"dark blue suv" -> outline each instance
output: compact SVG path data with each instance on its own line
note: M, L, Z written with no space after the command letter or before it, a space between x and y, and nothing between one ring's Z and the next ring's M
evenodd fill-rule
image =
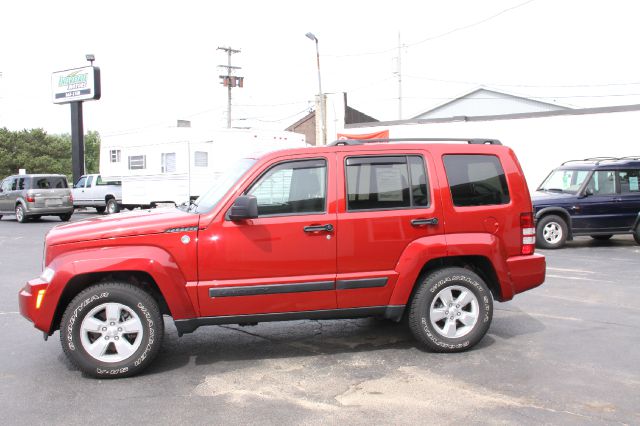
M615 234L633 234L636 242L640 245L640 157L629 157L617 158L599 157L582 160L567 161L550 173L534 194L532 198L536 223L536 243L541 248L552 249L561 247L575 236L588 235L597 240L607 240Z

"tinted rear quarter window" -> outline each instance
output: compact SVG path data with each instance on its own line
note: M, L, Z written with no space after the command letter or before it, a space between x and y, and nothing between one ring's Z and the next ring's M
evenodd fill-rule
M510 196L504 170L498 158L492 155L444 155L444 163L454 205L458 207L509 204Z

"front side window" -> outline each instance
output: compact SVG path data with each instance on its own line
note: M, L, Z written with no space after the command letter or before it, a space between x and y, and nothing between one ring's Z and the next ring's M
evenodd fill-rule
M563 169L561 170L555 170L549 175L538 189L543 191L576 194L589 174L589 170L579 170Z
M11 190L13 191L17 190L17 178L12 178L11 183Z
M612 195L616 193L615 184L615 171L596 170L593 174L587 185L587 191L589 191L594 195Z
M509 204L510 196L505 174L499 159L492 155L444 155L444 163L454 205L459 207Z
M346 158L347 207L348 211L425 207L429 205L429 196L427 175L423 158L419 156L370 156Z
M80 178L75 185L76 188L84 188L86 183L86 177L84 176Z
M619 171L618 173L620 184L621 194L640 194L640 170L636 169L634 170L629 170Z
M176 153L161 153L161 173L172 173L176 171Z
M268 170L248 191L247 195L254 195L257 199L259 216L320 213L325 212L326 188L326 161L322 159L316 159L281 163Z
M87 178L87 182L86 186L90 188L93 181L93 176L88 176Z
M128 159L128 166L130 170L136 170L145 169L146 167L146 156L144 155L138 155L134 156L129 156Z

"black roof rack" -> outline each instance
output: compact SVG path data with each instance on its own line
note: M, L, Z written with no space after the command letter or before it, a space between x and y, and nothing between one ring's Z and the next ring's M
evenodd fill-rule
M562 166L568 163L575 162L592 162L598 165L602 162L607 161L620 161L627 160L631 161L636 160L640 160L640 156L627 156L623 157L594 157L583 159L574 160L570 160L566 161L561 164Z
M501 145L503 144L497 139L469 138L386 138L382 139L368 139L364 140L348 139L337 140L328 145L333 146L344 145L349 146L362 145L368 143L384 143L407 142L466 142L470 144L478 144Z

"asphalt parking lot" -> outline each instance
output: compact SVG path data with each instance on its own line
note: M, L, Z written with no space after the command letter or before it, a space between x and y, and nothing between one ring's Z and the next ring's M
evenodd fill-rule
M152 366L139 377L109 381L86 378L67 361L60 346L58 332L45 343L40 332L17 313L17 293L25 281L40 274L44 233L61 222L56 218L46 218L34 223L18 224L12 216L0 219L0 420L1 424L123 424L127 423L188 424L457 424L467 422L486 424L640 424L640 248L631 237L619 236L602 243L584 237L569 243L564 250L546 251L548 267L546 284L507 303L498 303L490 332L474 350L458 354L433 354L416 349L406 325L371 319L266 323L251 327L227 326L204 327L179 339L170 319L165 320L167 329L162 351ZM87 213L77 212L72 221L92 216Z

